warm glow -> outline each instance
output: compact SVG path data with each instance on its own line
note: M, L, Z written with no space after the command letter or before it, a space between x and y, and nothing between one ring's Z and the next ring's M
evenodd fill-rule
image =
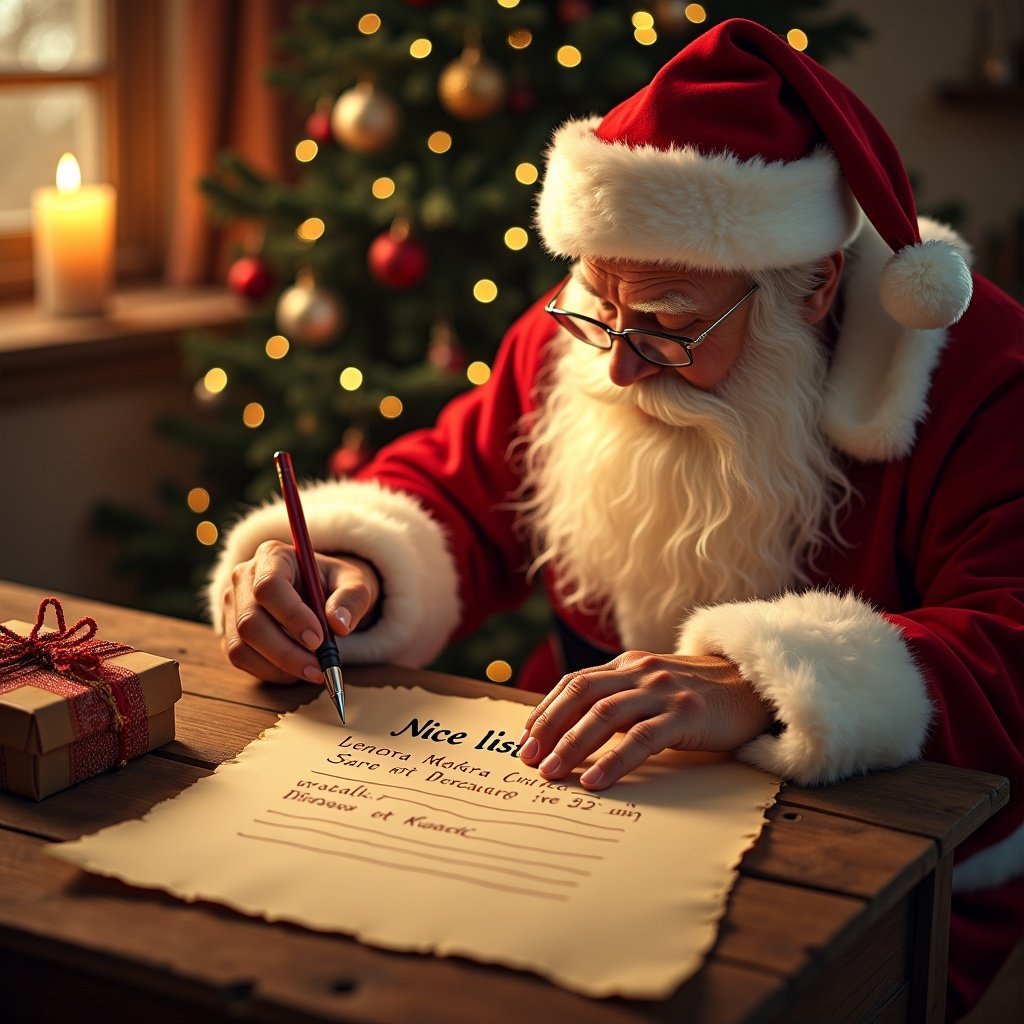
M520 0L497 0L498 5L504 8L508 9L512 9L518 6Z
M700 4L692 3L687 5L684 12L685 17L693 24L701 24L706 20L707 16L705 8Z
M343 369L339 375L339 384L345 391L355 391L362 385L364 377L362 371L352 365Z
M467 367L466 374L468 380L475 385L480 385L486 383L491 374L490 367L485 363L481 361L474 361Z
M788 42L792 48L798 51L805 51L809 42L808 37L805 32L797 28L788 31L786 37Z
M303 162L310 162L318 155L318 145L313 139L303 139L295 146L295 156L298 161Z
M452 137L447 131L434 131L428 138L427 145L432 152L440 154L448 151L452 145Z
M73 154L66 152L59 159L56 171L56 186L59 192L64 193L77 191L81 185L81 174L79 164Z
M323 235L325 228L323 220L317 217L311 217L300 224L296 231L296 236L301 240L309 242L315 241Z
M539 174L537 167L531 163L527 162L523 162L518 164L515 170L515 176L517 181L525 185L532 185L537 181Z
M211 546L217 543L218 537L218 531L216 525L208 520L204 520L197 524L195 532L197 538L200 543L207 546Z
M390 394L382 399L379 406L379 410L382 416L388 419L394 419L401 415L403 409L403 405L400 399Z
M190 490L187 495L187 503L190 510L195 513L200 513L204 512L209 508L210 502L210 495L204 488L196 487Z
M361 16L357 23L358 30L363 34L370 35L378 31L381 26L381 19L376 13L368 13Z
M582 60L582 56L580 50L574 46L568 45L564 45L558 49L556 57L558 63L564 67L569 68L578 66Z
M265 411L262 405L256 402L251 402L246 405L242 414L242 419L245 426L251 429L259 427L265 421Z
M504 233L504 243L510 250L517 251L523 249L528 243L529 237L527 231L520 227L511 227Z
M651 28L639 28L634 31L634 37L639 44L644 45L653 45L657 40L657 34L655 30Z
M497 683L504 683L509 681L512 676L512 668L510 664L503 660L495 660L488 664L485 671L488 680Z
M418 38L411 43L409 51L412 57L418 59L422 59L428 56L432 50L432 44L430 40L425 38Z
M510 47L516 50L521 50L527 48L532 42L533 38L532 34L528 29L520 28L509 33L507 37L507 42Z
M214 394L222 392L228 384L228 377L225 371L218 367L210 369L204 376L203 383L205 388L209 393Z
M639 10L633 14L631 20L632 24L635 29L649 29L654 27L654 18L648 11Z
M473 294L475 299L482 303L490 303L495 299L498 293L498 289L496 284L492 280L484 278L477 281L473 288Z
M389 177L384 176L376 179L372 184L371 191L373 196L378 199L385 199L391 197L394 193L396 189L395 182Z
M290 348L290 343L288 339L282 335L278 335L270 336L265 345L265 351L267 356L272 359L277 360L282 359L288 352Z

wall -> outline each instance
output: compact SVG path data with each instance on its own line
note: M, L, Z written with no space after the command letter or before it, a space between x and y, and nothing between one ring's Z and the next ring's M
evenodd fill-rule
M1016 45L1019 59L1024 19L1024 4L1016 0L859 0L854 4L839 0L829 10L854 12L873 30L873 39L859 45L849 58L831 60L828 68L860 95L883 123L901 151L918 191L919 206L926 211L951 203L963 203L965 218L957 226L974 247L984 270L1023 299L1020 262L1021 219L1024 215L1024 108L1019 87L1013 103L949 104L938 99L942 83L969 81L977 41L978 13L986 14L1000 38L994 43L1007 57ZM1001 239L998 253L990 252L993 238Z

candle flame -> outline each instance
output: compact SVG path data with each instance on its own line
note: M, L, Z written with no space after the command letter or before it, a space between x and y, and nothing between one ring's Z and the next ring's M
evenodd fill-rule
M56 185L59 192L64 193L77 191L81 184L81 174L79 165L73 154L66 152L59 159L56 172Z

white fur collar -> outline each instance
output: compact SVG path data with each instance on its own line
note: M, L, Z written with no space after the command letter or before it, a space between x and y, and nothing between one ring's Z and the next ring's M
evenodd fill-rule
M850 248L845 288L845 308L831 368L823 420L826 435L838 449L863 461L893 461L908 455L915 443L917 428L928 413L927 397L934 370L948 337L947 329L921 330L901 326L884 312L879 299L878 279L891 252L868 221ZM954 231L926 218L919 219L922 239L940 239L955 244L970 264L970 248Z

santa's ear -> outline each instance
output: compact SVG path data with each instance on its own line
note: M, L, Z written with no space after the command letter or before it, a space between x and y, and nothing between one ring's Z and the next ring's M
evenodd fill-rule
M829 311L835 298L845 262L845 256L842 250L837 250L825 258L818 270L818 282L815 288L804 300L804 318L810 324L815 325L821 322Z

